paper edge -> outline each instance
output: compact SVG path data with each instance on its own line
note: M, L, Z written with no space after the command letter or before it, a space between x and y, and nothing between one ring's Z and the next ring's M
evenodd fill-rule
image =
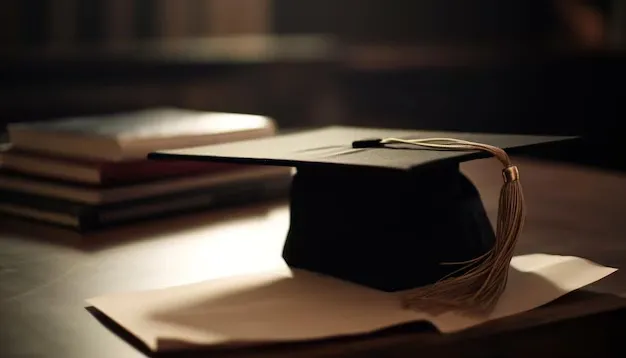
M149 341L132 332L114 317L101 310L98 306L100 299L136 293L146 293L177 288L232 278L249 276L254 273L227 275L185 284L161 287L139 291L120 291L106 295L92 297L84 300L88 305L85 309L91 308L96 310L105 317L113 322L120 328L145 345L151 352L170 351L186 347L193 348L228 348L232 346L239 347L262 346L278 344L317 342L332 339L340 339L358 337L377 333L389 329L409 324L424 323L429 324L433 327L435 332L441 335L447 335L464 331L518 315L543 307L563 297L604 279L617 272L618 268L606 266L585 258L576 256L544 254L540 252L515 256L522 257L537 255L564 258L547 265L543 265L542 268L572 260L580 260L604 272L598 278L586 283L575 289L566 291L536 307L491 319L487 318L481 322L454 329L442 329L438 319L422 311L414 311L416 315L422 315L422 317L412 320L391 325L385 325L378 327L347 334L331 335L308 338L309 339L293 338L266 340L228 340L215 344L209 344L170 338L151 337ZM275 274L279 277L289 277L289 272L295 268L288 267L288 271L268 270L257 273L262 276ZM169 348L161 346L163 341L168 342L177 342ZM110 328L101 323L100 324L116 335ZM323 275L331 279L338 279Z

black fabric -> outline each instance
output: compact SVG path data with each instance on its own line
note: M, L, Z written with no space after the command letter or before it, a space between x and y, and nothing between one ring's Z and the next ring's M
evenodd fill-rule
M365 171L303 169L294 176L291 192L291 224L283 254L288 265L329 275L385 291L401 290L431 283L458 268L440 263L464 261L479 256L493 245L495 238L478 193L473 185L458 169L458 165L449 165L437 170L419 171L408 174L395 171L373 170Z

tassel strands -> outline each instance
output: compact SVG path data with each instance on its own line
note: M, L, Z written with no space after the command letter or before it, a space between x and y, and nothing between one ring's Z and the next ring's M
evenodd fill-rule
M500 193L496 233L496 240L493 247L484 255L465 262L441 263L447 265L458 265L462 267L433 284L407 291L403 299L404 305L408 308L436 311L457 310L482 313L488 312L494 308L506 287L509 268L517 241L521 233L525 218L525 205L522 187L517 167L513 166L507 153L500 148L484 144L449 138L434 138L410 140L388 138L380 141L381 145L398 143L413 145L424 148L439 150L450 150L485 151L497 158L504 166L503 173L504 183Z

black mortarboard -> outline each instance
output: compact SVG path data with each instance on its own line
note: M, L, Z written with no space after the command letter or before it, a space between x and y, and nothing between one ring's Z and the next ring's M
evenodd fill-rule
M152 153L151 158L213 161L218 162L296 167L290 195L290 227L282 256L288 265L332 276L385 291L407 291L407 304L425 303L430 298L442 304L469 304L490 308L503 290L513 249L524 220L524 206L518 172L503 149L523 148L568 139L564 137L488 134L447 133L343 127L330 127L321 129L261 139ZM477 189L460 171L461 162L495 155L502 162L504 179L496 231L490 224Z

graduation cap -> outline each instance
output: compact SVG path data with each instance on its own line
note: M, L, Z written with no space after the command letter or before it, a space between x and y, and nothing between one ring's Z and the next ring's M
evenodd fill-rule
M449 133L350 127L328 127L320 129L260 139L151 153L150 158L162 159L203 160L217 162L295 167L290 196L290 225L283 252L283 258L289 266L316 272L388 292L401 291L406 306L423 309L436 308L474 310L488 310L492 308L505 288L510 261L525 219L525 208L519 172L504 149L518 149L570 139L565 137L464 133ZM488 218L478 191L472 183L460 170L460 162L492 156L502 163L503 183L495 231Z

